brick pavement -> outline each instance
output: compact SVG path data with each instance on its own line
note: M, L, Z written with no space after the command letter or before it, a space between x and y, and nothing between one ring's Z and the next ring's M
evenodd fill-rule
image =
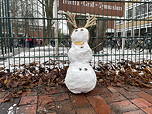
M17 104L17 106L13 108L14 114L152 114L152 89L147 89L134 87L130 86L121 87L101 87L97 86L94 90L86 94L82 94L76 95L69 92L65 87L53 88L48 88L44 90L46 91L40 92L41 91L35 92L30 91L22 94L22 97L12 99L8 101L4 100L5 92L1 92L0 95L0 114L8 114L8 108L12 106L14 105L12 104Z

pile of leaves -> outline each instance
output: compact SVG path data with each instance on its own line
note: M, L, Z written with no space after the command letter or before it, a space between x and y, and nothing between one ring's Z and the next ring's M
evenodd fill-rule
M64 80L66 73L68 67L58 68L51 68L39 65L37 65L39 64L34 62L28 65L21 65L22 67L22 69L14 69L14 71L12 72L0 71L0 82L1 88L8 89L20 87L27 88L32 88L40 85L44 85L55 86L62 85L64 84Z
M43 65L34 62L27 65L23 64L24 65L19 65L23 68L15 68L13 72L9 72L9 71L2 67L0 67L0 90L7 90L16 92L20 90L24 91L26 89L32 89L38 86L46 85L52 87L62 86L64 85L64 81L68 67L69 66L59 67L46 67L43 63ZM121 86L126 84L135 86L142 87L152 88L152 61L135 62L124 60L120 61L122 62L114 63L101 63L96 67L93 68L95 69L97 76L99 86L100 85L105 86L110 86L108 85L115 86Z
M150 60L145 61L141 62L134 62L126 60L121 60L123 61L116 63L118 64L106 63L107 64L100 63L99 65L96 69L97 72L96 72L98 80L98 83L102 84L104 86L112 85L113 86L122 86L126 84L129 85L140 87L152 88L152 61Z

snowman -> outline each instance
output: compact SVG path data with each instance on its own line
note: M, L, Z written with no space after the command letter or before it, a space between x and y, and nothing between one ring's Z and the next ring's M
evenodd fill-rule
M65 79L65 83L67 87L71 92L76 94L81 93L86 93L94 89L95 88L97 79L96 80L96 75L93 69L90 65L89 63L92 59L92 51L88 44L89 36L89 32L87 29L87 28L96 24L96 18L94 17L89 17L85 26L81 28L78 28L76 24L75 17L75 15L68 12L67 14L68 18L68 22L72 24L75 29L74 30L71 35L72 45L68 53L68 55L70 63Z

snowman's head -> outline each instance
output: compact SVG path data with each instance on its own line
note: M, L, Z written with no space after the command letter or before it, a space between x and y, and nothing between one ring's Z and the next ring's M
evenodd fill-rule
M75 16L77 15L73 14L69 13L71 12L67 12L66 14L68 18L67 18L69 23L75 28L71 35L72 42L87 42L89 39L89 31L86 29L89 27L96 25L96 19L97 21L96 17L92 16L94 17L91 17L89 16L85 26L80 28L78 28L76 23Z
M89 39L89 31L85 28L77 28L76 30L75 28L71 35L71 38L72 42L82 42L80 41L84 42L87 42Z

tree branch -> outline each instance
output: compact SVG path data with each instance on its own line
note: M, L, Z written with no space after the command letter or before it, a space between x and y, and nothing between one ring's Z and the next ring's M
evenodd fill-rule
M39 2L44 6L46 6L42 1L38 0L38 2Z

